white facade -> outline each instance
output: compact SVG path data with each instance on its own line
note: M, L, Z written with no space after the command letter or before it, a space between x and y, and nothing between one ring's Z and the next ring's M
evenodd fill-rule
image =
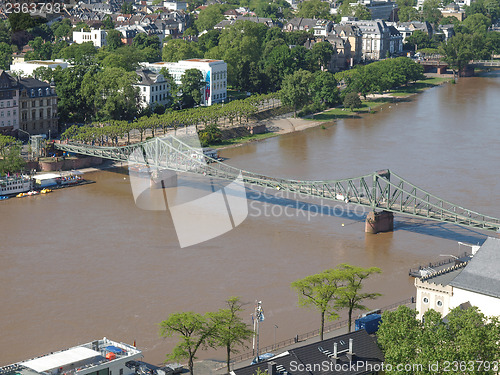
M495 297L477 293L454 287L453 290L453 295L450 301L450 309L454 308L465 302L469 302L473 306L477 306L484 315L489 316L500 316L500 300Z
M180 2L174 1L164 1L163 4L164 7L170 10L182 10L186 11L187 9L187 2L178 1Z
M478 307L481 312L487 316L500 316L500 275L498 271L500 264L500 239L489 237L474 254L470 261L425 276L415 280L417 292L416 308L418 312L418 318L422 317L423 313L431 308L446 316L450 310L466 303Z
M227 65L223 60L200 59L190 59L177 62L168 62L146 63L143 66L156 72L159 72L161 68L166 68L173 77L177 84L181 84L181 78L186 70L191 69L197 69L201 71L203 75L203 79L205 83L205 87L202 91L202 105L209 106L215 103L221 103L227 99Z
M73 31L73 41L79 44L87 42L91 42L97 47L102 47L107 45L106 39L107 33L105 30L97 29L98 30L92 29L89 32L81 30L82 31Z
M19 87L18 80L4 71L0 69L0 133L10 134L19 128Z
M164 105L168 104L168 98L170 90L168 83L161 74L154 73L148 70L139 70L135 72L140 76L140 82L134 85L134 86L139 88L140 92L141 100L140 104L142 108L150 107L154 107L157 105Z
M33 76L33 72L40 67L44 67L54 69L58 66L64 69L68 67L68 63L61 59L54 60L33 60L13 63L10 67L10 71L17 72L21 72L23 76Z

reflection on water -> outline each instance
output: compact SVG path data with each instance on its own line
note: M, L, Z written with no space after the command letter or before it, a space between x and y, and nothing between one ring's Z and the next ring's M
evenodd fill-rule
M134 203L127 174L101 172L88 175L96 184L57 191L49 195L0 202L0 226L3 236L0 245L0 333L0 364L6 364L105 336L120 341L135 342L145 353L145 360L159 363L177 340L158 338L158 323L173 312L190 310L201 312L222 308L224 299L234 295L249 303L243 316L248 322L254 300L262 300L267 319L261 326L261 346L273 344L275 323L278 327L276 340L282 340L318 327L319 317L313 310L297 308L297 295L289 288L292 281L345 262L365 267L378 266L384 271L372 279L367 289L384 293L380 299L369 303L370 308L390 304L414 295L413 280L407 276L409 268L436 260L440 254L458 254L457 241L484 242L485 233L445 224L423 221L395 215L395 232L372 235L364 233L364 213L326 202L289 195L264 194L258 189L249 189L249 215L242 224L222 236L195 246L180 249L170 212L139 210ZM500 129L496 124L500 114L500 96L498 72L490 72L487 78L463 78L458 83L429 90L407 102L392 103L373 116L338 121L336 125L278 137L222 151L229 164L267 175L316 180L356 177L386 168L438 196L479 212L498 217L499 180L495 173L499 163ZM201 352L200 357L225 357L223 352ZM198 191L203 196L221 187L217 184ZM188 179L180 179L184 187L198 184Z

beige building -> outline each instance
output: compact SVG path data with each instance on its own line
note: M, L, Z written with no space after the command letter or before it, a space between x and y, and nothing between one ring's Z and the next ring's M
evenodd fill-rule
M40 134L45 134L48 136L55 136L58 132L57 96L54 87L45 82L31 78L21 78L19 81L19 105L20 123L18 128L33 135Z
M417 317L421 319L424 313L429 309L433 309L445 316L455 307L467 305L477 306L485 316L500 316L500 271L500 239L489 237L473 255L471 260L440 271L431 273L414 281L417 290L416 303Z

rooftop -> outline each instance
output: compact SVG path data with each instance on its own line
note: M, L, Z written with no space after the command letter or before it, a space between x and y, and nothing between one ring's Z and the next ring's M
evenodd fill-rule
M136 359L142 356L141 351L130 345L113 341L106 338L101 339L103 340L98 340L31 359L27 360L11 365L0 367L0 375L53 375L63 373L70 375L74 375L82 371L88 372L88 370L101 364L115 361Z
M458 264L427 275L420 278L420 281L430 283L437 285L448 286L465 268L467 261L462 263Z
M477 251L472 259L460 274L450 283L453 287L491 296L500 298L500 273L498 272L500 265L500 239L489 237Z

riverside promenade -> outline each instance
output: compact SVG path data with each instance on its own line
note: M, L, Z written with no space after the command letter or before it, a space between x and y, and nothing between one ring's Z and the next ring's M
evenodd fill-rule
M319 329L304 334L298 335L298 342L295 337L276 343L276 345L261 346L259 352L261 354L270 352L274 354L279 354L291 349L322 341L319 336ZM220 375L227 374L227 367L225 361L217 360L202 360L195 362L194 366L195 374L200 375ZM325 326L324 340L344 334L348 332L347 324L347 320L343 320ZM254 357L253 355L243 360L242 357L247 357L251 352L251 345L249 349L242 350L242 354L233 356L231 365L231 369L240 368L250 365ZM383 312L386 311L394 311L400 306L405 305L414 310L416 306L413 296L407 299L379 309ZM354 330L354 321L357 317L353 315L353 325L352 330Z

